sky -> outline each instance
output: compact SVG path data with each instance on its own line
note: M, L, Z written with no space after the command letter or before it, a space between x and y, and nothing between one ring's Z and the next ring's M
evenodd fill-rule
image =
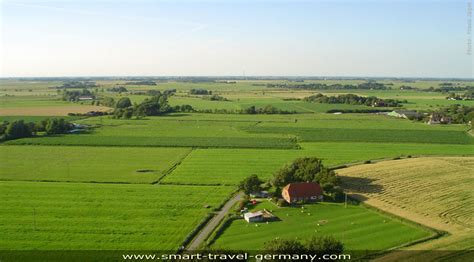
M313 0L207 0L94 0L0 0L1 15L0 24L0 77L102 76L333 76L474 78L474 61L470 45L472 41L472 15L469 11L473 0Z

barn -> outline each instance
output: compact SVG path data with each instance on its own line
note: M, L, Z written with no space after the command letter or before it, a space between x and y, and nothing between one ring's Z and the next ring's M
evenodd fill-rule
M285 186L282 191L282 196L286 202L290 203L294 203L300 201L316 201L322 199L322 189L320 185L316 183L312 182L299 182L297 183L291 183Z

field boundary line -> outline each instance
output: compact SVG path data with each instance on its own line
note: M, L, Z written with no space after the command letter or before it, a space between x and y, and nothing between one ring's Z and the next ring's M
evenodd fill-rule
M161 176L156 180L151 183L153 185L157 184L168 175L172 173L189 155L196 149L192 148L184 155L173 165L167 170L163 172Z

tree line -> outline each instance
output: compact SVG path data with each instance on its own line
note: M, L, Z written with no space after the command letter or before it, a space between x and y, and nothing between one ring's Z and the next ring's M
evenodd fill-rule
M95 83L97 82L87 81L69 81L65 82L60 86L55 87L58 89L81 89L94 88L99 86Z
M72 91L66 90L64 91L62 97L63 100L66 101L75 102L80 101L80 98L83 97L91 97L92 99L96 99L95 98L94 94L90 90L84 89L80 90L70 90Z
M31 137L35 135L40 132L44 132L46 135L63 134L67 133L75 127L70 123L64 119L53 118L49 118L38 122L26 122L23 120L16 120L11 122L5 121L0 125L0 141L10 140L27 137Z
M390 86L382 83L378 83L374 81L370 81L354 85L352 84L330 84L330 85L322 83L300 83L296 84L278 83L268 83L266 86L269 88L280 88L291 89L314 90L339 90L350 89L373 90L388 90L392 89Z
M353 94L346 94L335 96L327 96L320 93L304 98L304 101L311 102L321 103L336 104L362 105L376 107L397 107L401 106L401 103L406 103L406 100L400 101L402 100L388 99L381 99L374 96L364 97L365 96L360 96Z

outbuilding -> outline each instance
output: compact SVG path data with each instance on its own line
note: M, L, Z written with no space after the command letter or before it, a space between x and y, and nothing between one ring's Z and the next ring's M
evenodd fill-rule
M256 211L258 212L249 212L244 214L244 218L247 222L252 223L256 222L260 222L264 220L264 212L260 211Z

